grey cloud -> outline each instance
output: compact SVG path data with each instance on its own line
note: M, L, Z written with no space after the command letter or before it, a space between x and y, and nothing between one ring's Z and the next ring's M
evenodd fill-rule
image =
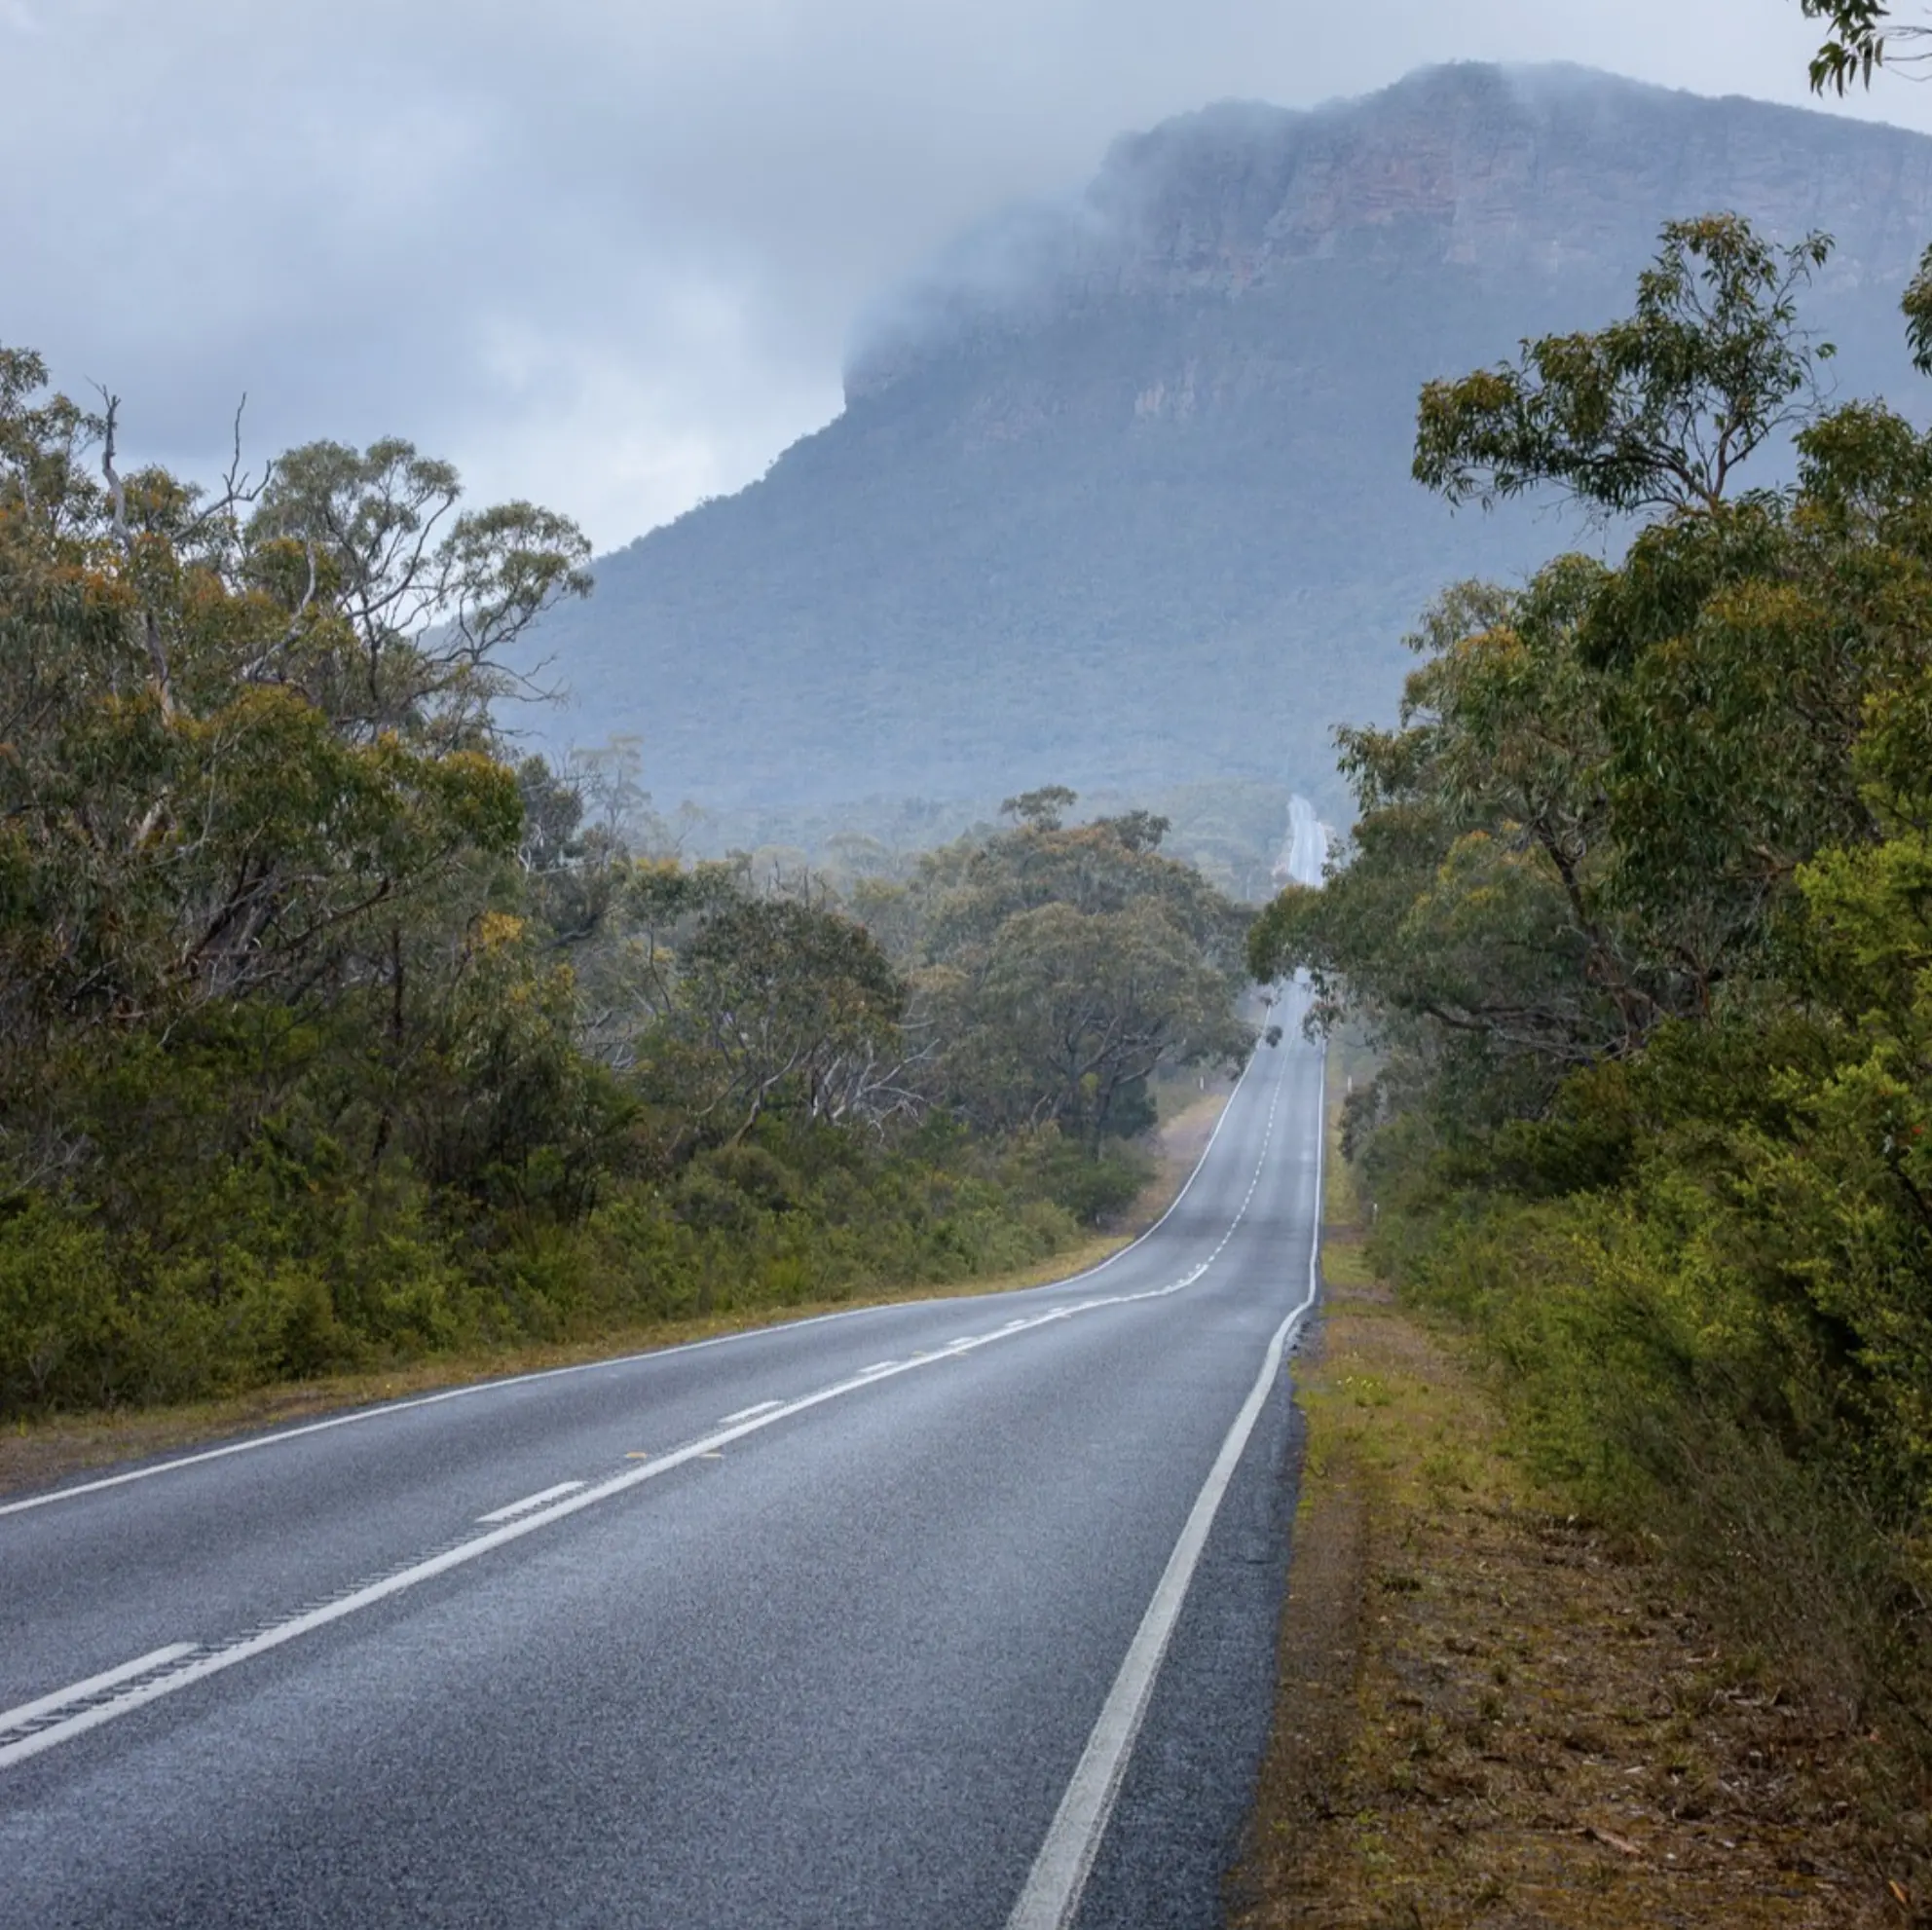
M619 541L704 493L746 481L790 438L832 413L848 332L964 226L1016 200L1073 195L1117 132L1232 94L1304 104L1380 84L1443 57L1576 58L1680 84L1799 96L1810 29L1793 0L1359 1L1345 10L1282 0L707 0L702 5L605 0L344 0L301 11L242 0L0 0L0 54L17 110L0 129L0 339L42 348L70 388L98 377L125 393L133 430L168 459L204 464L244 387L259 447L323 433L361 438L394 429L459 459L480 489L536 494L585 516L601 542ZM1893 118L1932 117L1918 91L1894 87L1877 105Z

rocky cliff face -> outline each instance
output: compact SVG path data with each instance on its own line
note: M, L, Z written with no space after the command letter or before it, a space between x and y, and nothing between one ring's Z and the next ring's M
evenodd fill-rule
M1118 141L1086 193L1070 204L1010 210L975 231L880 307L860 337L847 371L847 399L860 399L977 344L983 350L1121 299L1268 301L1313 264L1342 261L1416 272L1458 267L1556 288L1568 278L1624 274L1650 250L1661 220L1721 205L1740 210L1783 241L1824 229L1839 242L1821 289L1897 288L1932 235L1932 142L1901 130L1732 97L1716 101L1575 69L1464 65L1429 70L1370 98L1299 113L1253 103L1224 103Z
M1806 318L1839 344L1839 390L1916 398L1895 299L1932 230L1932 139L1813 113L1667 93L1587 73L1459 67L1424 73L1375 97L1298 114L1250 104L1214 107L1120 141L1084 196L991 220L873 311L850 358L846 411L738 496L710 503L600 563L598 597L557 618L542 639L578 696L565 735L637 734L659 801L799 802L886 794L987 798L1047 781L1133 787L1226 776L1292 783L1333 799L1331 725L1392 713L1405 666L1400 636L1446 580L1527 570L1574 535L1549 514L1452 515L1408 480L1414 402L1420 383L1507 355L1523 334L1597 324L1624 311L1664 219L1736 207L1786 240L1824 227L1839 239Z

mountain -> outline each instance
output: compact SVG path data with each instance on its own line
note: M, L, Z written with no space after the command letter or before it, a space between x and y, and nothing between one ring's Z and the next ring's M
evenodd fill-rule
M596 597L549 621L540 640L576 699L547 734L580 743L635 734L653 794L725 807L810 805L864 797L990 798L1043 781L1126 791L1213 778L1293 784L1333 799L1331 724L1392 712L1405 660L1400 639L1429 596L1452 577L1518 573L1578 537L1548 512L1452 513L1408 478L1414 401L1422 382L1507 356L1519 337L1621 315L1666 218L1735 207L1784 241L1821 227L1839 240L1806 315L1838 344L1840 391L1913 394L1895 301L1932 229L1932 138L1819 113L1663 91L1587 71L1462 65L1424 71L1374 96L1305 111L1225 103L1119 140L1080 196L1009 211L976 229L867 315L849 356L843 412L738 495L712 501L598 563Z

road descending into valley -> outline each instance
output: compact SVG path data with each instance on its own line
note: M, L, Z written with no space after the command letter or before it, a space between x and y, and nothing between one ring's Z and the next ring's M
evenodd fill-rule
M1291 1506L1291 1417L1283 1357L1313 1298L1322 1059L1299 1035L1302 993L1279 1003L1280 1045L1258 1047L1199 1169L1170 1215L1141 1242L1087 1276L1026 1292L881 1308L393 1404L0 1502L0 1926L609 1926L1014 1930L1214 1924L1272 1703L1273 1649ZM1320 835L1306 813L1294 869L1314 874Z

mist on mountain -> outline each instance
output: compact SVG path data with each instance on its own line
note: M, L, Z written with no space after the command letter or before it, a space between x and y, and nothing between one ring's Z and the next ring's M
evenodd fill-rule
M840 416L785 452L758 484L699 507L598 563L595 598L549 620L539 643L571 701L529 722L553 746L633 737L659 805L687 798L715 813L825 813L844 799L909 798L984 800L1049 780L1116 795L1210 782L1292 788L1335 799L1331 726L1393 713L1413 619L1447 580L1516 575L1565 543L1615 548L1617 532L1562 525L1537 509L1452 513L1409 478L1415 396L1423 381L1505 357L1527 333L1594 326L1624 311L1664 220L1727 206L1784 241L1824 227L1839 244L1805 304L1811 325L1838 344L1838 391L1913 393L1895 302L1932 227L1932 138L1743 98L1705 99L1578 69L1429 69L1376 95L1307 111L1227 102L1118 140L1084 195L997 213L868 310L854 333Z

